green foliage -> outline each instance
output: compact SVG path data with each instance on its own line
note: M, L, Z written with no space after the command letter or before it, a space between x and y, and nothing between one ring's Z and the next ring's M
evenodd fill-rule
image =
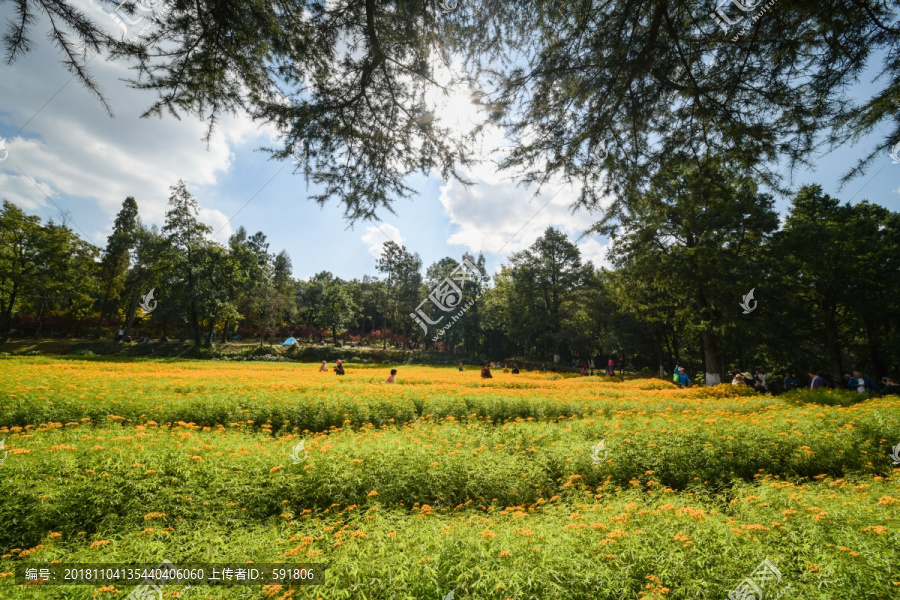
M563 233L553 228L549 228L527 250L513 254L501 277L508 278L509 286L504 286L506 325L512 340L527 353L540 355L559 354L566 340L575 336L577 331L584 331L585 327L578 319L579 309L586 283L591 274L591 268L582 263L580 251Z
M249 357L258 356L274 356L279 355L279 351L275 347L271 346L258 346L254 347L248 348L241 352L241 355Z
M862 402L873 397L869 394L861 394L854 390L817 388L812 390L801 389L789 391L782 396L785 401L800 405L809 404L816 404L826 406L837 406L848 407Z

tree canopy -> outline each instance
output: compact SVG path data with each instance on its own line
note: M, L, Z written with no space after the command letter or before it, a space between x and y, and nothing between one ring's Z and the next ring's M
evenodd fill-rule
M447 179L474 159L470 134L445 125L430 94L459 88L484 108L485 120L504 127L513 142L500 166L519 172L525 181L546 182L557 176L583 182L579 204L596 209L603 194L614 194L613 212L645 191L667 156L682 155L696 161L714 158L728 167L750 173L772 191L788 192L778 167L806 165L816 150L854 140L878 128L883 137L846 175L857 176L882 152L900 139L900 24L897 0L801 1L790 5L746 3L724 20L706 6L668 3L662 0L492 0L477 3L461 2L456 10L444 12L435 0L286 0L234 3L176 0L163 4L103 2L109 11L142 24L141 34L123 38L106 30L103 16L83 13L72 1L10 0L16 10L3 37L9 65L34 46L32 31L41 15L49 21L49 39L61 49L66 67L107 106L87 64L95 54L127 62L134 70L132 85L158 95L145 114L192 114L206 119L212 132L221 114L244 110L260 123L272 124L283 137L284 147L270 149L277 159L299 154L306 177L322 186L316 201L338 200L349 220L374 219L397 199L411 194L408 176L434 170ZM866 98L855 84L864 73L876 74L874 89Z

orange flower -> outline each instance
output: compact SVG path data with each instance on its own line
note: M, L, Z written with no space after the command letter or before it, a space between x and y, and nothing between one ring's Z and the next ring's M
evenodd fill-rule
M101 546L107 545L111 542L108 540L100 540L93 542L90 546L90 548L100 547Z
M871 531L879 535L884 535L888 533L888 529L883 526L869 526L860 530L865 532L867 531ZM51 536L52 538L52 533Z
M516 528L516 533L523 536L527 536L526 537L535 535L535 532L529 529L523 528Z

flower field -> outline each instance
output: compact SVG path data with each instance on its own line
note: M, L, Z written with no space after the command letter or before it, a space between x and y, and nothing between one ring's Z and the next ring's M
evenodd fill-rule
M0 461L0 575L0 598L127 598L131 587L15 585L12 573L20 562L107 563L314 563L326 566L319 586L192 587L185 598L360 599L470 599L726 599L760 599L734 590L767 558L781 575L767 584L765 598L842 599L900 599L900 470L888 454L900 441L900 398L867 399L843 392L765 397L727 386L679 390L664 380L567 377L548 373L496 374L483 382L477 370L400 365L397 385L385 385L386 366L350 366L346 377L317 372L317 364L78 360L35 357L0 359Z

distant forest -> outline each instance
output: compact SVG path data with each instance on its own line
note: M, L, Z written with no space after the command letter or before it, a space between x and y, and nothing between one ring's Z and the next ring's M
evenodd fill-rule
M198 219L198 205L182 181L173 187L163 228L143 226L135 198L126 197L104 249L81 240L65 222L42 221L4 200L0 222L0 337L114 337L121 328L129 335L188 339L201 348L239 338L278 340L288 336L332 343L365 339L372 345L416 342L423 348L483 358L524 357L544 362L620 358L632 369L670 370L677 362L712 384L732 369L762 369L770 373L816 369L839 381L841 374L855 367L875 377L898 373L900 364L900 215L873 203L842 204L814 185L799 189L782 221L774 210L772 197L758 192L752 181L692 167L655 185L613 222L601 220L590 230L611 236L610 260L615 270L599 270L583 260L574 242L551 227L527 249L511 255L497 274L487 274L483 256L446 257L425 268L417 252L387 241L373 275L347 281L325 270L305 281L293 279L291 257L271 251L264 231L250 235L240 226L225 245L210 240L212 229Z

